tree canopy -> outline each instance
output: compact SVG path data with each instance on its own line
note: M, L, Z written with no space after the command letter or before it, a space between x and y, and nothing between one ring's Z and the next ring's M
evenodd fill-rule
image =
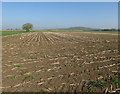
M23 25L22 28L23 30L30 31L33 27L34 26L30 23L27 23Z

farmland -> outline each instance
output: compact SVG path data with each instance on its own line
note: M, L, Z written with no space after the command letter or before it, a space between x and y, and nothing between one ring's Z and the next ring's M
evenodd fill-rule
M11 31L7 30L9 31L0 31L0 35L5 36L6 35L10 35L23 33L29 33L25 31ZM30 31L33 32L35 31Z
M12 34L5 34L2 38L2 85L2 91L5 92L108 92L106 91L112 92L117 91L120 85L120 83L118 79L119 78L118 73L118 37L116 33L106 33L84 32L28 32L30 33Z

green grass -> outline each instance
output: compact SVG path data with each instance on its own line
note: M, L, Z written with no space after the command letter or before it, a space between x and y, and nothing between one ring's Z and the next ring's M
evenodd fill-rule
M93 87L101 88L101 90L104 86L102 82L100 81L90 81L88 84L87 88L89 91L87 92L93 92Z
M110 87L112 84L113 88L119 88L120 86L120 79L119 81L120 77L118 74L117 76L113 77L107 77L103 79L102 78L99 82L98 80L96 81L89 81L89 83L87 85L88 92L93 92L93 89L97 88L101 88L101 90L102 90L107 87L111 88ZM118 94L118 93L117 92L117 94Z
M14 67L23 67L21 65L17 65Z
M12 76L12 79L16 79L15 75L13 78Z
M64 64L65 68L67 65L68 64Z
M12 64L14 62L9 62Z
M22 80L24 81L32 76L27 76Z
M111 31L90 31L76 30L35 30L33 31L29 31L30 32L87 32L100 33L113 33L117 34L119 32ZM28 33L28 31L15 31L16 30L12 31L0 31L0 37L2 35L3 36L17 34L24 33Z
M31 77L31 79L35 79L35 77Z
M45 93L47 91L43 89L42 88L41 93Z
M0 31L0 35L4 36L9 35L17 34L24 33L29 33L26 31ZM31 32L36 32L34 31L28 31Z
M45 67L41 67L41 69L45 69Z
M0 37L2 35L3 36L10 35L23 33L36 32L57 32L54 30L55 31L51 30L35 30L33 31L28 31L30 32L26 31L0 31Z

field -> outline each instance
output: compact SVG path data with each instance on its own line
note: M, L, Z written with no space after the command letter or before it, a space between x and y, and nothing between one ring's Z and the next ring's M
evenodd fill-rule
M120 81L117 79L120 78L117 74L118 74L118 35L115 33L106 33L84 32L31 32L27 33L15 34L6 36L2 36L2 50L3 54L2 59L2 88L3 92L108 92L106 91L112 92L117 91L120 87Z
M9 30L3 31L5 30L1 31L0 30L0 35L4 36L9 35L17 34L24 33L29 33L26 31L24 31L20 30L22 31L18 30L11 30L13 31ZM84 30L35 30L31 31L28 31L31 32L83 32L83 31ZM95 32L102 33L112 33L117 34L119 32L113 31L105 31L107 32L103 31L84 31L84 32L90 32L88 33L92 32L97 33Z
M5 36L6 35L10 35L23 33L29 33L25 31L12 31L6 30L8 31L0 31L0 35ZM30 31L33 32L35 31Z

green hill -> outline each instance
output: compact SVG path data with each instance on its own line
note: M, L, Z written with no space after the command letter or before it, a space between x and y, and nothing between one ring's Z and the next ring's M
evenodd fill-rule
M93 31L97 30L97 31L101 29L90 28L84 27L71 27L69 28L63 28L60 30L78 30L89 31Z

